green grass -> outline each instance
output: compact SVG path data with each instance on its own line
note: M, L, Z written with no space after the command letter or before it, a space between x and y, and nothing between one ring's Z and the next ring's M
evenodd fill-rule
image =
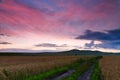
M85 72L86 68L86 66L83 66L84 64L83 65L76 69L76 71L71 75L63 79L64 80L77 80L78 77L84 72Z
M48 78L54 77L56 75L60 75L58 74L63 73L67 71L72 68L74 68L78 66L85 61L83 60L79 60L69 65L63 66L64 67L55 68L46 72L40 73L40 74L28 77L26 80L44 80Z
M99 63L97 62L95 66L95 68L92 74L91 79L92 80L101 80L101 71L99 67Z
M50 77L51 75L55 75L55 74L63 72L68 70L68 67L64 67L60 68L56 68L52 70L39 74L38 75L32 76L25 80L44 80L46 78Z
M63 79L64 80L77 80L80 75L84 72L88 70L92 65L96 63L96 62L99 58L100 57L95 57L95 58L88 60L80 66L76 68L74 73L71 75Z
M61 67L55 68L46 72L40 73L36 75L30 76L26 79L24 80L40 80L51 79L63 73L69 71L67 70L73 69L76 71L74 72L73 73L73 74L62 79L63 80L77 80L80 75L86 71L94 64L96 64L95 67L95 69L92 76L91 80L98 80L96 76L100 75L99 74L99 70L100 70L98 67L98 62L97 64L98 60L102 57L95 57L89 60L79 60L69 65L68 65Z

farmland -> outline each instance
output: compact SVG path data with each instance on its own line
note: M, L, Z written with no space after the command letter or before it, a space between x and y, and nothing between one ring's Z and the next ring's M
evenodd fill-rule
M120 80L120 56L104 56L100 61L100 66L104 80Z
M72 56L71 56L0 56L0 79L3 79L8 80L6 79L13 80L20 80L21 77L25 77L37 74L43 72L48 71L48 70L63 66L70 64L80 59L89 59L89 57Z
M120 63L119 65L120 57L118 56L102 56L104 57L98 56L90 56L66 55L49 55L49 56L42 55L40 56L0 56L0 80L119 80L120 78Z

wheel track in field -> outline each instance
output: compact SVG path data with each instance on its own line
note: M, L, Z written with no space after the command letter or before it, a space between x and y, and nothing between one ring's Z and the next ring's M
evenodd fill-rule
M90 80L92 74L94 69L94 65L92 65L89 69L80 75L80 78L79 76L77 80ZM45 79L48 80L61 80L66 77L71 75L71 74L75 72L75 70L74 69L70 69L72 70L67 70L69 71L65 72L62 74L50 79Z
M82 74L78 79L79 80L90 80L91 78L91 76L94 70L94 65L92 65L92 67Z

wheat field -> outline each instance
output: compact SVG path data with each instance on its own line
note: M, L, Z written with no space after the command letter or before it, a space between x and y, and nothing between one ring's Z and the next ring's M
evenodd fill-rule
M83 57L77 56L0 56L0 80L19 80L18 78L22 76L23 78L23 76L26 77L32 75L38 74L39 73L44 72L57 67L63 66L68 64L72 64L71 63L80 59L89 59L89 57L81 56Z
M120 80L120 56L104 56L100 61L100 66L104 80Z

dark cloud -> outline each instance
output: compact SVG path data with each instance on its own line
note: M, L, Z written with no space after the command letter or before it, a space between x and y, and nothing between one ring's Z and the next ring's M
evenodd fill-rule
M0 33L0 36L5 36L9 37L10 36L2 33Z
M92 48L97 49L98 48L111 49L115 49L120 50L120 41L111 41L113 42L109 41L103 41L103 42L99 44L95 44L93 40L89 43L86 43L85 45L85 49L94 49Z
M120 45L120 40L111 42L112 44L116 45Z
M98 44L94 45L98 48L113 49L115 49L120 50L120 41L116 41L118 42L114 41L110 42L111 41L107 42L104 42L100 44Z
M90 43L86 43L85 46L87 48L93 48L91 47L95 46L94 40L93 39Z
M0 44L5 45L11 44L13 43L5 42L0 42Z
M66 47L67 45L66 44L60 45L49 43L44 43L35 45L37 47Z
M76 38L76 39L80 39L93 40L97 40L102 41L106 40L110 41L115 40L120 40L120 29L116 29L114 30L109 30L105 32L94 32L90 30L87 30L84 35L81 35Z
M57 45L56 44L44 43L42 44L38 44L34 46L38 47L56 47Z
M78 36L76 39L80 39L93 40L89 43L86 43L85 46L85 48L90 48L88 49L94 48L98 48L111 49L115 49L119 50L120 48L120 29L116 29L114 30L108 30L104 32L94 32L90 30L85 31L85 34L83 35ZM96 40L103 42L99 44L95 44L94 41Z
M5 35L1 33L0 36L5 36Z

